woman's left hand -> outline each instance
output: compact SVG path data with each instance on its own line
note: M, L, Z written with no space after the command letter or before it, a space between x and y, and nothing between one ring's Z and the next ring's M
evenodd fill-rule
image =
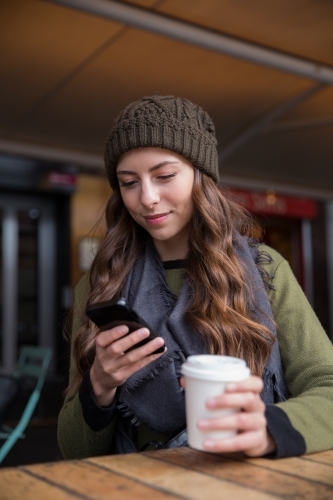
M241 409L241 411L225 417L207 419L198 421L198 428L204 432L216 430L236 430L238 434L230 438L213 440L207 439L203 441L203 445L206 450L212 452L231 452L242 451L247 455L253 457L262 456L275 451L276 447L275 442L267 430L267 424L265 416L265 405L261 399L260 394L263 388L263 383L261 378L256 376L252 376L248 379L241 382L227 384L225 393L210 399L206 403L207 408L212 410L230 408ZM184 387L184 380L182 377L181 383Z

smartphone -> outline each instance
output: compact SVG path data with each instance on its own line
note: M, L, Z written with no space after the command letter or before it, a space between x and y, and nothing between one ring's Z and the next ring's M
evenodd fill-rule
M99 328L102 331L110 329L116 326L124 325L128 326L129 330L128 334L140 328L145 327L150 331L150 335L127 350L126 352L144 345L153 339L159 336L153 330L144 319L139 316L127 303L125 299L122 298L116 301L105 301L91 304L86 309L86 314ZM164 345L154 351L153 354L164 352L165 346Z

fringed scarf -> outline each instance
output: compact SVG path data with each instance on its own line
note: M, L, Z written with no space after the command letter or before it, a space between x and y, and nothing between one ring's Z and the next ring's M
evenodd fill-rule
M189 282L184 279L178 298L172 292L168 287L164 268L152 244L148 244L143 254L131 270L121 294L129 303L165 341L168 350L158 359L131 376L119 389L117 406L119 417L115 437L116 453L136 452L134 427L144 422L152 429L170 436L186 426L184 392L179 383L181 366L188 356L195 354L205 354L209 351L204 340L185 320L184 314L191 292ZM234 238L234 248L244 270L246 278L252 286L254 300L251 308L253 317L271 331L275 338L263 376L264 384L262 398L266 405L285 400L287 395L276 332L271 308L265 286L271 286L264 276L265 271L261 265L266 256L246 238L236 234Z

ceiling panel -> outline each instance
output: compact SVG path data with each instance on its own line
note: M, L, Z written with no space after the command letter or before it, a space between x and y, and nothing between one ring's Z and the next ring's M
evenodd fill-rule
M267 182L267 189L270 182L275 182L289 184L293 186L306 186L317 189L333 189L332 179L333 149L327 147L327 141L331 142L333 127L327 127L323 129L318 129L275 134L267 134L253 139L238 151L225 163L220 165L220 171L222 175L234 176L249 179L256 179Z
M333 118L333 86L327 86L295 108L285 115L285 119L293 119L322 118L324 119L329 117Z
M10 2L2 1L0 5L0 39L1 61L0 96L0 134L4 135L23 120L26 113L30 113L50 92L54 92L70 75L80 65L87 59L92 56L98 47L107 42L119 29L119 25L105 20L69 9L60 8L49 3L37 0L11 0Z
M239 37L280 50L333 65L333 2L329 0L241 0L169 0L161 4L159 11L224 33Z
M9 140L102 155L105 137L117 113L131 101L152 93L173 94L188 98L201 105L210 113L215 121L221 150L260 119L313 85L312 81L196 47L45 1L37 0L0 0L0 66L2 75L0 82L0 140ZM133 4L281 50L333 63L333 2L302 0L247 1L243 0L132 0ZM333 189L331 126L289 132L277 131L254 137L224 161L221 170L225 174L242 177ZM279 121L318 118L333 118L333 89L329 86L282 116Z
M309 84L297 77L261 67L255 68L252 64L213 53L208 53L204 50L134 29L130 29L110 47L101 54L54 95L22 125L13 132L12 137L26 137L34 141L37 137L49 144L61 142L62 146L78 148L81 144L95 152L100 152L106 135L116 114L131 101L153 93L181 95L199 103L211 113L216 122L221 142L261 114L268 108L279 103Z

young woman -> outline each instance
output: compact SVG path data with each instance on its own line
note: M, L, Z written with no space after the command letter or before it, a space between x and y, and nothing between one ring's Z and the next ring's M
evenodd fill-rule
M171 96L150 96L129 105L118 117L106 141L105 156L106 171L113 191L105 212L107 231L89 274L82 279L76 290L72 335L72 355L68 393L59 417L58 439L64 458L80 458L95 455L132 452L151 448L184 445L185 423L184 390L180 372L181 365L189 355L201 353L227 354L245 359L253 374L249 380L228 386L227 393L206 402L209 408L241 407L242 412L225 418L198 421L200 429L237 429L237 436L224 440L204 440L204 447L211 452L242 451L249 456L269 455L279 457L309 453L333 447L333 348L286 262L277 252L252 240L253 221L224 196L218 186L218 163L214 125L205 111L189 101ZM127 335L128 329L124 324L101 333L85 315L87 304L124 297L160 336L143 346L125 352L150 334L145 327ZM164 353L154 354L155 349L164 345Z

